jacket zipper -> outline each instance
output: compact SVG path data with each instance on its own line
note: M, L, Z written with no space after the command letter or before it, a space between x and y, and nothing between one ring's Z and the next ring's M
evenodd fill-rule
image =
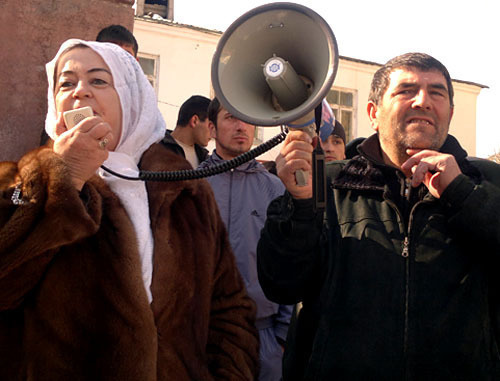
M404 241L403 244L403 249L401 255L405 258L407 258L409 255L409 240L408 235L405 235Z
M421 204L427 203L425 200L420 200L415 203L410 211L407 230L404 238L402 254L406 259L405 303L405 316L404 339L404 356L406 365L405 366L405 373L404 380L410 380L408 351L409 331L409 305L410 287L409 283L410 277L410 262L409 258L410 254L410 238L413 221L413 218L416 208ZM407 178L405 181L405 195L409 200L410 186L411 188L410 182Z
M402 255L405 259L405 302L404 331L404 335L403 354L405 363L404 374L405 374L404 379L407 380L409 379L408 374L408 353L409 319L409 296L410 292L409 287L410 268L409 253L409 226L408 231L405 236L403 244L403 248Z
M408 381L408 349L409 303L409 295L410 291L409 289L410 263L409 259L410 249L410 241L409 234L410 236L411 217L416 205L411 209L408 227L406 227L404 219L398 207L390 200L386 199L388 203L396 212L399 218L404 236L401 254L405 261L405 278L404 293L405 291L404 300L404 321L403 354L405 363L404 372L404 379ZM403 193L405 198L409 199L410 195L410 183L406 178L404 181L404 188Z
M410 286L409 287L410 269L409 251L410 247L410 235L412 219L412 215L414 207L410 212L404 238L403 245L402 255L405 259L405 297L404 336L403 353L405 365L404 370L404 379L409 381L409 365L408 352L409 330L409 308ZM410 179L406 178L404 180L404 196L408 202L410 199L411 188Z

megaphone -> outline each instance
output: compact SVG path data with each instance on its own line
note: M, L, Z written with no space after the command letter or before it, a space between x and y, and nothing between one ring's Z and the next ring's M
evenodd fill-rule
M298 120L308 114L318 106L330 90L338 68L338 50L336 40L329 26L322 17L310 9L301 5L283 2L284 3L272 3L258 7L244 14L232 23L220 39L212 61L211 71L212 83L217 97L224 108L239 119L258 126L270 126L285 125ZM158 181L181 181L211 176L234 168L264 152L284 139L286 135L282 131L280 135L252 150L213 168L163 172L141 171L138 177L125 176L102 166L103 169L115 176L129 180ZM325 206L325 181L318 175L313 185L313 196L316 200L316 205ZM313 169L319 165L323 161L313 159ZM307 175L300 176L307 179Z
M338 68L338 49L335 37L330 27L322 17L307 7L295 3L279 2L260 6L244 14L231 24L219 41L212 61L211 72L212 84L216 95L223 107L234 116L248 123L260 126L274 126L288 124L303 117L320 104L330 90Z

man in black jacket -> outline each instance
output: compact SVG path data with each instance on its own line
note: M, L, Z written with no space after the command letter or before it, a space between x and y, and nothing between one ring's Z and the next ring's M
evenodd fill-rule
M208 106L210 103L210 99L203 96L195 95L185 101L180 108L175 129L173 131L167 130L164 138L161 142L170 150L184 157L189 161L193 168L195 168L208 157L208 150L205 149L210 139L210 134L208 114Z
M367 110L375 133L358 146L359 155L346 162L334 162L328 165L329 181L326 220L322 213L313 211L311 186L297 187L294 174L299 169L311 171L312 138L300 131L290 132L277 160L278 174L287 188L286 194L271 203L258 248L259 279L266 296L277 303L303 303L294 329L290 329L284 363L284 379L340 380L411 380L430 379L491 380L500 378L500 283L497 273L500 268L500 166L492 162L468 159L466 153L448 132L453 110L453 88L449 72L439 61L425 54L409 53L392 59L374 74Z

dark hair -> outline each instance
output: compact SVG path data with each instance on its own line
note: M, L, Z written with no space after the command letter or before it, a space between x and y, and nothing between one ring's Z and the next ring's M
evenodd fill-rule
M216 128L217 126L217 116L219 112L222 107L220 103L216 97L214 97L210 103L208 107L208 116L209 120L213 123Z
M194 115L197 115L203 122L207 117L207 110L210 103L210 99L206 97L198 95L194 95L187 99L181 106L178 115L177 126L186 126Z
M128 29L121 25L110 25L99 32L96 38L96 41L101 42L109 42L114 43L118 45L131 45L134 52L134 56L137 57L138 49L138 44L136 39L132 33Z
M441 62L429 55L424 53L406 53L390 60L375 73L372 82L368 100L378 105L386 91L389 85L390 79L390 74L395 70L401 68L415 68L422 71L427 71L436 70L442 73L446 81L448 89L448 93L450 101L450 104L453 108L453 100L454 92L451 78L449 73L445 66Z

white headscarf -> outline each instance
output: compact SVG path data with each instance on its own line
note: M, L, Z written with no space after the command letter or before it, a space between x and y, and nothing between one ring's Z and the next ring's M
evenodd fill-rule
M137 177L139 172L138 164L142 155L150 146L163 138L166 128L164 120L157 106L156 96L152 87L135 58L116 44L70 39L63 43L54 59L46 65L48 80L48 110L45 123L45 130L52 139L56 139L55 130L57 118L54 96L54 72L56 64L61 54L69 48L79 44L86 45L100 55L111 70L115 89L119 96L122 112L122 130L120 140L114 151L109 153L108 159L104 162L105 166L117 172L128 176ZM110 187L119 197L130 217L136 232L142 266L143 279L150 303L152 299L150 288L152 277L153 248L154 244L150 224L148 198L144 181L132 181L121 179L99 169L98 173Z

